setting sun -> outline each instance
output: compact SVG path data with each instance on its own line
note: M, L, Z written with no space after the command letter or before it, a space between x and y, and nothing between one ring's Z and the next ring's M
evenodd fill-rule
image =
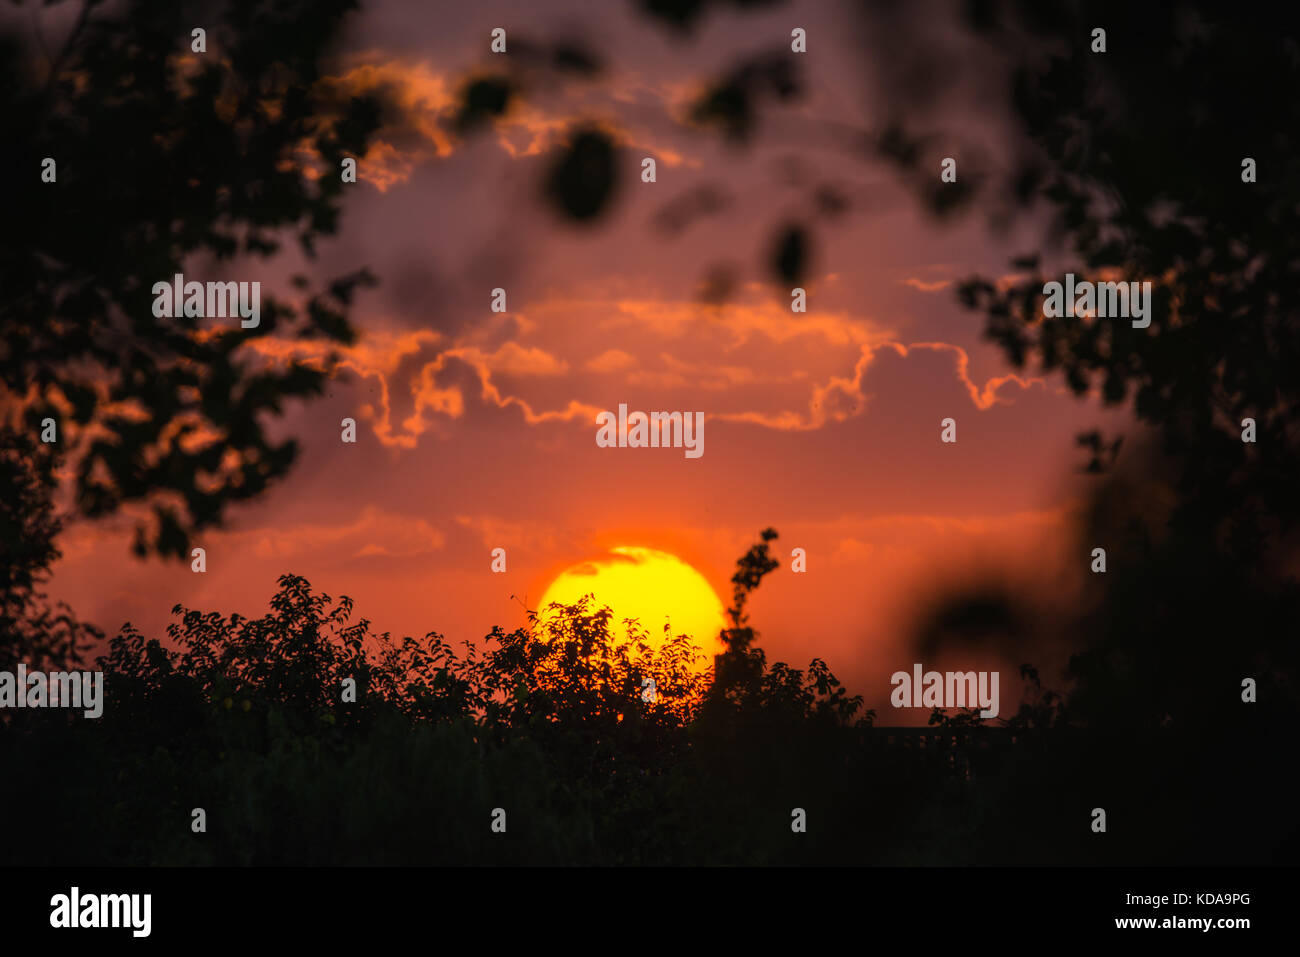
M695 569L672 554L644 547L623 546L611 549L607 556L579 563L561 572L546 590L538 608L544 620L550 603L575 604L586 594L593 594L597 606L608 606L614 614L613 635L619 638L627 636L623 619L635 618L648 634L648 644L657 649L665 639L664 625L669 624L669 635L687 634L707 657L698 665L703 670L711 666L715 655L725 651L718 635L725 626L722 603L706 579Z

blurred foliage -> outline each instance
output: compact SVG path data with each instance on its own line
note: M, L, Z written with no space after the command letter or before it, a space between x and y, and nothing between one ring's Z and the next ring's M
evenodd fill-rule
M579 127L571 132L570 139L554 159L546 185L547 195L555 205L574 222L584 223L593 220L605 211L619 183L617 175L619 152L607 132L595 127Z
M69 516L102 519L121 513L135 523L135 552L187 558L192 535L222 523L230 505L256 496L287 473L298 452L294 440L271 438L271 426L290 400L320 395L335 363L330 346L354 341L346 315L357 289L373 280L364 270L330 280L316 290L300 278L300 305L263 295L260 326L244 330L237 321L154 317L152 286L197 263L239 260L240 281L257 281L256 264L292 241L310 258L317 240L338 228L341 158L361 155L378 120L377 104L366 98L346 98L322 84L321 64L354 0L269 4L137 0L115 5L69 2L68 28L59 45L50 47L37 18L9 17L0 40L0 107L11 148L0 151L0 175L10 185L0 260L0 494L6 506L0 529L0 563L9 568L0 598L0 657L71 654L91 633L64 613L51 612L35 589L35 578L59 555L54 541L62 525L50 516L57 473L71 486ZM258 341L272 334L319 341L325 346L316 361L267 362L254 350ZM58 423L58 442L32 446L46 416ZM191 53L191 30L198 23L207 29L207 53ZM56 160L57 182L39 182L44 157Z
M1041 246L1013 259L1014 283L979 276L960 284L959 300L985 318L985 331L1014 367L1059 377L1075 394L1130 408L1144 429L1131 443L1093 431L1078 437L1098 484L1078 536L1081 555L1105 545L1110 568L1068 627L1067 638L1080 650L1069 664L1071 721L1127 727L1178 725L1229 733L1241 710L1240 681L1253 676L1272 714L1295 720L1300 659L1291 633L1300 615L1295 482L1300 473L1300 311L1300 241L1293 226L1300 199L1300 154L1295 147L1300 105L1280 92L1300 84L1300 14L1295 9L1225 8L1218 4L1140 5L1113 3L1049 5L1014 3L972 5L970 28L1014 62L1007 99L1024 140L987 203L1027 209L1042 227ZM1140 330L1123 320L1043 321L1040 290L1068 269L1085 277L1152 282L1152 323ZM1092 26L1109 26L1106 53L1090 52ZM1245 157L1258 162L1257 182L1242 182ZM1241 441L1246 417L1257 422L1257 442Z
M0 382L5 388L9 430L53 415L62 425L62 465L76 473L76 505L91 518L170 492L175 501L154 505L154 531L137 539L140 550L183 555L189 534L219 522L227 503L253 496L286 471L294 456L293 442L270 443L262 422L289 398L318 394L327 372L295 363L280 371L255 365L244 346L273 332L349 343L353 336L342 315L364 275L332 281L300 309L264 300L262 322L256 329L222 327L203 335L196 319L153 317L151 285L176 273L195 255L269 257L288 234L310 255L312 240L337 228L339 176L316 176L299 154L310 152L327 171L363 148L375 118L364 100L328 103L312 96L318 60L350 2L287 6L222 4L200 17L201 5L140 0L117 12L86 3L55 61L38 77L5 37L4 110L11 134L24 148L4 152L6 180L28 184L12 195L1 278L4 290ZM190 25L208 23L208 54L188 52ZM57 184L36 184L43 156L57 159Z

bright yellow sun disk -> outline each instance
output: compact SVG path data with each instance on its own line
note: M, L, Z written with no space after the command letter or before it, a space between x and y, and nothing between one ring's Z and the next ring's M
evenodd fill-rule
M725 624L722 604L707 580L695 569L671 554L643 547L622 546L611 549L608 556L574 565L562 572L544 593L539 609L543 620L549 616L548 607L553 602L569 605L575 604L586 594L594 595L595 607L608 606L612 611L611 633L617 639L626 639L625 618L635 618L648 635L648 644L657 649L665 640L664 624L670 624L669 635L688 634L706 657L697 665L702 672L713 665L713 656L725 651L718 636Z

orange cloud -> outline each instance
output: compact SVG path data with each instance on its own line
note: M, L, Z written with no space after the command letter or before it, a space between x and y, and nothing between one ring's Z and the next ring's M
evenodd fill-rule
M561 549L561 535L556 527L547 523L512 521L489 515L457 515L454 520L460 526L476 533L486 547L524 548L530 550L553 554Z
M599 355L589 360L583 365L587 370L599 373L609 373L623 371L636 365L636 360L625 351L617 349L609 349Z
M354 65L340 74L323 79L320 86L341 98L378 93L389 105L388 123L379 130L358 167L358 177L383 192L394 186L408 182L415 166L451 155L460 141L452 131L461 86L470 78L465 75L451 76L423 62L383 57L373 50L354 57ZM531 157L545 152L560 142L577 119L599 123L617 144L654 156L667 167L702 165L659 141L646 130L600 121L595 115L627 99L616 81L586 90L571 90L565 99L550 105L539 96L526 99L516 97L504 114L491 120L496 143L511 158ZM324 172L315 153L304 145L293 162L315 179ZM661 100L668 92L657 91Z
M1001 397L998 392L1004 384L1013 383L1024 390L1034 385L1046 388L1046 380L1036 377L1023 377L1013 374L990 378L980 388L969 377L969 356L963 348L943 342L915 343L903 348L902 355L907 355L907 348L916 349L927 349L953 352L956 357L956 369L958 377L970 396L975 406L983 412L998 403L1009 404L1010 400Z
M928 281L912 277L910 277L901 281L903 284L916 289L922 292L934 292L943 290L951 285L952 281L948 279L942 280Z
M622 374L630 385L685 392L693 390L732 395L749 405L710 412L711 419L754 424L781 431L811 431L864 414L871 402L866 374L882 348L904 359L914 350L951 352L953 376L979 411L1015 401L1006 388L1044 386L1044 380L1010 373L975 382L970 375L970 357L962 347L942 342L902 343L871 319L843 312L793 314L779 302L736 303L722 307L720 319L698 302L644 298L589 300L549 299L531 308L543 321L519 321L509 331L514 337L489 350L473 341L498 337L474 326L452 341L431 330L400 332L372 331L352 349L340 350L339 365L377 383L378 399L359 410L384 445L411 450L436 421L461 419L467 406L463 378L456 380L453 362L474 372L481 400L499 409L518 408L526 425L591 420L605 407L571 394L557 399L554 387L539 384L574 375L562 351L588 348L590 323L618 331L621 343L681 341L698 357L688 361L671 352L658 352L659 368L647 367L630 350L610 348L580 363L572 385L581 391L585 375ZM263 339L254 347L264 355L284 359L322 356L327 344ZM398 390L410 393L409 411L396 422L392 378L404 361L428 350L434 351ZM545 336L546 346L529 342ZM742 361L724 361L730 353Z
M411 557L437 551L445 547L446 535L426 521L406 514L389 512L367 504L350 524L340 525L305 523L284 527L266 527L253 531L231 533L237 548L246 548L259 559L289 559L328 550L341 556L362 557L381 555Z
M614 327L630 324L643 326L657 335L678 338L704 327L724 330L732 339L733 348L760 336L780 344L808 336L819 337L834 345L877 345L887 340L890 333L876 324L873 320L843 312L823 311L792 313L787 303L771 301L756 304L730 303L719 306L705 306L695 302L639 299L624 299L612 304L616 314L605 321L605 325Z

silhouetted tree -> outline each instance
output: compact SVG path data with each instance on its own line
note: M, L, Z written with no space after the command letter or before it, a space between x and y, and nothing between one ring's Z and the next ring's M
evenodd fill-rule
M288 399L318 396L336 367L331 345L354 341L346 315L358 288L374 281L365 269L326 282L315 292L307 275L292 277L301 306L266 295L258 327L223 326L188 317L154 318L152 285L200 262L211 268L238 259L245 270L294 241L306 255L338 227L341 158L362 155L383 114L381 95L344 97L321 69L355 0L264 3L201 2L66 0L76 10L58 43L46 35L44 18L10 18L0 36L0 95L10 139L23 147L0 155L0 173L12 185L0 272L0 425L7 450L24 446L48 416L56 421L60 439L28 460L46 486L56 470L71 476L75 515L94 519L124 512L136 521L135 553L185 557L193 533L221 524L230 504L256 496L290 469L298 448L292 439L271 441L266 428ZM592 77L602 61L576 41L540 45L512 37L508 70L467 81L449 133L466 136L506 110L521 89L556 76ZM618 187L614 145L605 132L577 130L552 166L547 189L561 215L578 220L599 216ZM13 623L28 615L23 655L35 655L35 635L79 625L46 621L25 590L5 589L4 616ZM321 341L325 347L309 361L268 362L259 358L257 342L270 335ZM48 568L16 531L29 519L15 512L0 541L0 558L14 567ZM43 653L69 654L80 642L65 635L41 638ZM16 508L32 499L9 471L3 497ZM191 31L197 23L206 29L207 53L191 52ZM40 182L45 157L56 161L56 182ZM61 524L47 526L51 547Z
M1089 548L1107 534L1113 571L1078 631L1086 646L1069 669L1078 686L1073 713L1088 720L1151 723L1198 720L1237 705L1242 676L1267 676L1271 696L1294 702L1297 654L1281 634L1300 611L1293 574L1298 507L1291 488L1300 469L1300 373L1299 252L1291 221L1300 198L1300 163L1290 134L1300 116L1293 98L1271 95L1300 81L1300 17L1292 11L1232 10L1206 3L1159 7L990 4L972 28L1023 56L1030 48L1053 50L1049 56L1023 57L1007 92L1026 142L999 188L1008 201L1047 214L1048 234L1064 240L1056 261L1090 279L1112 275L1154 283L1152 324L1141 330L1122 320L1042 320L1042 256L1035 250L1012 263L1022 281L1001 288L991 279L970 279L958 291L963 303L986 316L987 333L1014 366L1059 373L1078 395L1098 395L1107 405L1127 404L1157 438L1152 449L1124 447L1135 463L1097 492ZM1092 450L1091 472L1115 471L1121 445L1093 433L1080 437ZM1092 54L1088 37L1094 24L1110 25L1106 54ZM1242 442L1244 419L1256 420L1257 442ZM1244 159L1258 163L1257 181L1244 182Z
M229 504L254 497L290 468L297 445L268 438L267 425L288 399L318 395L332 368L328 348L319 363L272 364L257 358L256 343L271 334L343 344L353 341L345 315L357 287L371 278L363 271L338 278L313 293L306 277L297 277L304 305L264 296L260 326L154 316L152 286L207 258L218 263L241 257L242 278L290 238L311 256L315 241L338 227L341 157L360 154L377 122L376 105L317 85L321 64L353 0L279 4L200 3L142 0L116 5L84 0L60 46L44 49L15 35L0 35L0 108L12 148L0 153L0 173L11 186L0 263L0 420L6 450L25 448L48 416L58 424L58 442L26 457L40 477L25 479L6 469L0 497L20 508L31 496L22 492L61 470L70 474L76 514L94 519L125 510L137 519L135 551L183 557L193 532L221 523ZM11 532L28 518L5 528L3 564L19 566L35 559ZM191 53L190 34L196 23L207 29L208 53ZM42 159L56 161L56 182L42 183ZM47 653L67 653L70 642L50 639ZM43 540L52 544L58 526L45 524ZM21 16L5 25L33 26Z
M53 662L77 661L93 640L103 636L94 627L78 621L71 610L61 604L52 606L40 588L60 554L54 542L62 526L53 506L54 476L47 461L50 447L21 432L0 430L0 553L0 668L8 668L21 660L37 668Z

